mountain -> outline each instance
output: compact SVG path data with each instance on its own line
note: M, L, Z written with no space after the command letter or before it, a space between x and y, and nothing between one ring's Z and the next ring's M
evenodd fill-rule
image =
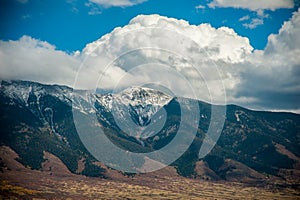
M222 133L216 144L210 153L200 160L198 155L210 124L212 105L201 101L179 97L172 97L159 91L147 88L130 88L115 94L93 94L88 91L76 90L65 86L49 85L26 81L2 81L0 91L0 114L1 132L0 145L9 147L18 154L17 161L21 163L28 168L40 170L50 165L45 163L49 158L60 161L67 167L63 171L70 171L70 173L109 178L113 170L98 162L85 147L76 129L73 117L74 111L83 116L96 115L98 123L104 130L105 135L116 145L128 151L135 152L151 152L158 150L171 143L178 133L180 127L188 127L182 131L182 142L189 136L188 128L194 125L191 120L182 121L182 101L191 114L196 109L192 106L197 105L201 111L199 123L197 123L196 134L189 147L180 158L171 163L171 167L175 168L178 174L182 176L196 179L215 180L222 180L255 184L275 183L286 184L299 184L300 160L300 115L289 113L266 112L249 110L235 105L226 105L226 118ZM0 162L0 167L4 169L5 163Z
M150 126L154 124L158 121L162 121L162 119L154 119L155 114L165 105L172 99L172 97L161 92L153 90L148 88L137 87L135 88L130 88L119 93L114 95L110 94L101 95L97 95L97 100L101 106L104 106L106 112L113 113L114 121L118 123L117 125L122 128L122 130L128 133L132 133L130 135L138 139L147 136L142 136L146 126Z

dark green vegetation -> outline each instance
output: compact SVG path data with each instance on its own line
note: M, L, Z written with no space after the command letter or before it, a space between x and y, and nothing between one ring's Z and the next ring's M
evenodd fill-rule
M300 116L296 114L252 111L244 108L232 105L227 106L226 120L223 131L216 145L210 153L202 160L214 175L200 174L195 169L198 162L199 164L198 153L210 122L211 105L197 100L201 113L201 117L197 134L191 146L179 159L172 164L182 176L214 179L218 178L226 180L232 180L236 178L242 181L246 178L262 181L262 177L275 176L284 179L285 177L281 170L295 170L299 168L300 147ZM73 92L70 88L59 86L49 86L31 82L17 81L9 83L3 81L0 90L0 116L1 130L0 145L7 145L19 154L21 163L34 169L39 169L44 161L43 152L47 151L60 158L72 173L79 173L89 176L104 176L104 170L95 164L95 160L85 148L79 138L73 120L71 101L84 101L75 95L69 95ZM105 130L105 134L117 145L124 149L135 152L147 152L159 149L168 144L175 136L180 124L180 108L176 97L163 107L167 113L167 120L162 130L156 135L143 140L143 145L135 138L125 134L117 127L111 114L99 103L94 104L99 121ZM83 171L78 172L78 160L85 159ZM188 122L185 126L189 126Z

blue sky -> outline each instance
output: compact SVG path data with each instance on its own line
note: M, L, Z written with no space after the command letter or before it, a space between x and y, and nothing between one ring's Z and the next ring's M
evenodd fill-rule
M81 50L86 44L93 41L110 32L116 27L126 25L134 17L140 14L157 14L178 19L183 19L187 21L191 24L197 25L201 23L208 23L217 28L222 26L226 26L234 29L239 35L248 37L252 46L256 49L263 49L267 42L267 37L272 33L277 33L283 22L291 18L293 12L297 10L297 2L293 8L281 8L274 11L268 10L264 10L264 15L269 15L263 19L263 24L253 28L248 28L244 26L247 21L238 21L245 16L249 16L248 23L252 18L257 18L257 13L248 9L224 8L217 7L211 8L207 5L212 1L188 0L150 0L133 6L123 7L108 7L83 0L27 0L1 0L0 13L0 40L16 40L24 35L28 35L34 38L49 42L51 44L55 45L58 49L70 52L77 50Z

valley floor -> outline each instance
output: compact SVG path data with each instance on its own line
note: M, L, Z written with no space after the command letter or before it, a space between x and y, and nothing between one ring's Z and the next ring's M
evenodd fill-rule
M300 199L300 191L292 188L273 188L246 186L238 183L216 182L212 182L176 177L157 177L141 176L133 178L124 178L124 180L112 180L97 178L91 178L78 175L71 175L59 176L43 172L25 169L20 171L4 170L0 175L1 180L0 187L0 198L7 199Z
M185 178L175 175L173 168L166 168L157 172L145 174L140 174L133 177L126 177L118 173L111 174L109 179L87 177L70 173L59 161L53 162L51 171L32 170L25 167L16 160L17 154L7 147L1 147L1 154L0 188L0 199L74 199L300 199L300 190L295 188L274 186L266 185L258 187L244 185L240 183L226 182L214 182Z

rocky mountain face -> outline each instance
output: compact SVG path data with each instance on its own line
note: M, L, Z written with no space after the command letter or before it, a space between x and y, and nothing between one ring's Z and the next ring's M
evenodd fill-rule
M74 124L72 110L74 109L83 115L96 114L99 124L104 127L106 136L117 145L129 151L136 152L149 152L160 149L171 142L177 133L180 122L181 111L179 101L184 100L188 103L197 103L201 112L197 134L187 151L177 160L171 164L177 171L179 175L198 179L238 181L247 183L284 182L291 184L298 184L300 169L300 116L296 114L254 111L233 105L228 105L224 127L221 135L217 143L209 154L203 158L199 159L198 154L209 126L211 114L211 105L200 101L178 97L172 97L161 92L146 88L130 88L117 94L93 94L88 91L77 91L65 86L47 85L24 81L14 81L8 82L2 81L0 89L0 118L1 130L0 145L11 147L19 156L18 161L28 168L35 169L43 169L45 165L45 155L52 155L60 159L70 172L90 176L98 176L107 177L107 171L111 170L100 163L86 150L79 137ZM158 127L160 132L152 131ZM189 126L188 122L185 126Z

